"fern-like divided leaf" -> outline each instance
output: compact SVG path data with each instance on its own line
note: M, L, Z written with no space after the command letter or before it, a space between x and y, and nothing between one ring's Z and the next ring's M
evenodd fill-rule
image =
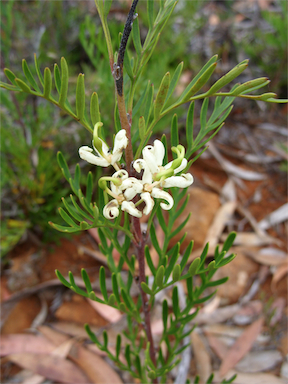
M65 209L59 207L59 213L63 220L68 226L59 225L51 222L49 223L52 227L61 232L72 233L97 227L103 225L103 218L99 217L99 210L96 203L92 203L92 192L93 186L91 173L88 173L86 186L87 184L86 196L83 195L80 187L81 171L79 165L76 166L75 170L74 179L72 176L62 153L58 151L57 157L58 163L64 176L69 183L73 191L78 198L82 206L81 208L74 196L70 194L70 203L65 198L61 198Z
M23 58L22 65L23 72L26 79L25 80L18 78L10 69L4 68L4 74L11 83L11 85L0 81L0 87L12 91L22 92L30 94L46 99L57 106L86 128L89 132L93 133L93 128L96 123L100 121L100 114L97 94L94 92L91 97L90 108L90 114L92 125L87 120L85 108L86 103L85 98L84 74L79 74L77 83L76 96L76 112L74 112L68 100L69 71L67 63L64 57L61 58L61 71L57 63L54 66L54 71L53 78L49 68L47 66L44 70L44 74L41 73L38 61L36 55L34 55L35 68L32 71L27 63Z

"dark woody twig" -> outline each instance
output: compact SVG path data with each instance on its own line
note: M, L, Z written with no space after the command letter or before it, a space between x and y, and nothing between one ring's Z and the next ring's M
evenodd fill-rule
M135 17L134 13L138 2L138 0L134 0L133 2L126 21L119 49L117 63L114 64L113 75L115 80L115 84L117 99L120 121L122 129L125 129L128 140L128 145L125 152L127 169L129 173L131 162L132 164L133 159L133 153L131 139L131 132L132 116L129 116L129 121L126 110L124 93L123 88L123 67L125 51L126 49L128 40L132 29L133 21Z

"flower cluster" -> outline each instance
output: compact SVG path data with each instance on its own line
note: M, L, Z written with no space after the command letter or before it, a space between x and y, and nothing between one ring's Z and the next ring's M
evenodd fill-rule
M174 202L172 196L162 189L172 187L185 188L189 186L193 183L193 177L190 173L184 174L178 174L185 169L188 161L184 158L185 152L184 146L180 145L171 149L177 155L176 159L163 166L162 165L165 153L165 147L161 141L155 140L153 145L145 146L142 152L143 158L135 160L133 163L134 170L139 174L139 178L129 176L128 172L119 168L117 163L121 158L122 154L128 143L125 130L121 130L116 134L112 154L110 154L108 147L105 142L98 137L98 128L103 124L98 122L95 126L93 140L92 144L98 156L94 156L93 151L90 147L84 146L79 149L79 154L81 158L93 164L105 167L109 165L113 165L116 171L111 177L102 177L99 181L99 185L104 191L108 195L114 198L106 204L103 210L104 217L108 219L115 219L119 214L119 208L136 217L141 218L142 214L147 215L152 211L154 204L154 199L158 198L166 201L160 203L161 208L165 210L170 210L173 206ZM143 202L145 206L142 211L137 208ZM106 182L110 182L110 187L109 189ZM140 174L143 170L141 179Z

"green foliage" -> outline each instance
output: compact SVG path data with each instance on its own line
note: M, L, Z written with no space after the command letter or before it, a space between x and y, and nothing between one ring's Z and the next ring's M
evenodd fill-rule
M231 232L221 248L216 246L213 260L207 260L209 246L208 242L199 257L190 262L193 240L181 254L180 248L187 234L183 235L176 244L173 240L185 226L191 214L175 229L175 222L186 209L188 201L187 189L170 188L172 204L164 204L158 199L168 197L162 184L179 172L180 165L188 169L205 149L205 145L220 130L231 111L234 99L238 97L275 103L288 101L276 99L274 93L253 94L253 92L268 85L269 79L262 77L226 88L233 81L248 67L248 60L244 60L212 84L211 79L217 66L218 55L213 56L198 72L180 95L174 94L184 67L183 62L175 63L173 72L157 68L157 77L153 79L147 68L157 50L160 35L165 29L176 4L174 0L149 1L140 5L148 8L144 19L148 30L144 38L140 32L141 19L133 18L133 22L124 30L122 38L129 43L123 60L124 70L124 91L119 92L117 81L122 79L122 68L114 51L118 39L115 27L108 24L108 16L112 1L94 0L102 26L102 30L95 26L94 21L87 17L80 28L80 42L103 81L100 94L93 92L87 107L84 74L78 74L74 93L70 92L72 70L64 57L54 66L53 75L48 65L42 73L36 54L33 68L23 59L21 78L5 67L4 71L9 83L0 82L1 88L16 92L19 98L26 94L30 97L45 99L86 128L92 138L94 125L102 120L110 122L103 136L109 136L109 128L113 119L115 133L131 125L131 138L125 153L127 163L111 160L119 150L115 144L112 153L105 151L95 129L93 142L98 149L97 156L92 154L89 148L82 149L93 164L101 156L108 167L111 163L117 172L131 173L129 154L136 160L154 133L161 131L174 110L189 103L186 125L187 152L180 143L177 114L172 115L170 138L174 160L169 166L152 175L153 183L140 183L142 193L161 193L153 202L147 224L146 237L141 232L139 216L123 206L140 206L144 201L144 194L137 200L137 194L129 198L117 187L123 184L121 177L103 176L100 181L98 173L95 178L90 171L84 179L78 163L73 174L61 152L58 152L58 164L73 193L68 197L62 197L63 207L58 209L62 224L50 223L52 227L64 233L73 233L97 227L100 241L99 249L106 258L109 271L102 266L99 272L99 282L101 297L97 295L86 271L82 269L81 274L85 289L79 288L71 272L66 279L57 269L56 274L63 285L80 295L117 309L126 315L125 344L121 334L117 334L115 351L110 351L107 331L103 332L101 338L94 334L86 324L85 328L90 338L121 369L129 372L132 377L142 382L156 381L158 377L165 383L167 375L181 360L180 354L188 347L185 338L193 331L195 318L202 304L212 298L218 286L225 283L228 278L214 279L215 271L234 260L235 254L228 254L237 234ZM172 289L171 307L165 299L162 304L163 331L156 354L151 353L153 341L148 333L147 308L153 308L159 291ZM194 134L194 109L196 100L201 100L200 127L198 134ZM104 213L105 208L113 202L116 213L110 221ZM134 279L138 282L140 294L136 300L132 299L131 290ZM148 235L158 257L156 261L152 259L146 240ZM166 165L168 160L167 139L163 133L161 140L164 145L163 156ZM187 289L182 303L179 290L181 281L185 281ZM114 77L116 86L117 103L108 86ZM151 281L145 275L144 256L152 275ZM163 242L159 241L156 231L156 222L163 233ZM137 183L137 178L127 176L127 181ZM50 170L43 167L45 177L50 175L52 166ZM111 275L111 286L108 290L107 273ZM122 271L125 262L128 270L125 277ZM117 264L114 257L115 250L120 256ZM169 205L169 215L164 215L161 207L167 210ZM22 159L20 151L14 154L15 158ZM124 33L132 28L131 37ZM53 189L54 185L51 181L47 188ZM135 255L128 252L134 246ZM145 333L141 332L145 320ZM108 194L114 198L109 202ZM10 109L16 109L12 102ZM102 43L105 39L107 50ZM212 375L206 383L214 379ZM167 352L164 357L164 346ZM125 358L120 357L122 351Z

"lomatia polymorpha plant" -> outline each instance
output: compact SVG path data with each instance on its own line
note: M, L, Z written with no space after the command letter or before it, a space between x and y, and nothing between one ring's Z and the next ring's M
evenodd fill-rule
M62 56L60 67L55 63L53 77L48 67L42 73L35 55L35 68L31 71L25 59L21 62L26 80L21 79L5 67L4 72L11 84L1 82L1 87L11 91L28 93L45 99L57 106L91 132L92 144L86 143L79 150L80 158L102 169L102 175L97 180L90 171L84 188L80 185L81 173L77 163L73 177L62 154L58 152L58 162L73 191L69 200L63 199L63 207L58 209L65 225L50 223L56 230L71 233L98 227L100 241L99 248L106 257L113 288L108 290L106 284L106 269L102 266L99 273L101 296L95 292L86 270L81 271L86 291L76 285L72 272L66 279L57 269L56 273L63 285L83 296L119 310L126 317L127 323L125 330L117 335L115 348L111 351L107 331L97 336L85 325L89 337L115 364L120 370L128 371L132 377L142 382L165 383L171 370L180 363L182 352L188 347L187 337L193 331L196 317L201 304L211 299L217 286L226 282L229 278L212 279L216 271L233 260L236 254L228 254L236 236L234 232L230 233L223 245L215 248L213 261L207 262L209 243L204 248L202 254L187 265L193 248L192 238L184 252L179 251L186 234L175 244L174 237L182 230L189 219L189 214L178 228L174 227L175 220L183 213L188 201L187 188L193 184L193 177L189 170L192 164L206 149L206 145L219 131L233 108L232 104L236 97L275 103L288 101L277 99L275 93L250 94L270 83L268 79L263 77L236 84L228 91L222 91L248 67L248 60L244 60L208 88L207 84L217 65L217 54L211 58L176 99L174 93L183 68L183 61L177 66L172 76L169 72L165 73L155 93L153 84L143 82L143 70L147 67L159 40L160 35L176 4L176 0L147 1L148 29L145 39L140 38L139 21L135 12L138 0L133 1L122 35L118 52L114 54L107 19L112 1L95 0L107 45L110 69L115 83L114 142L106 142L107 130L102 124L97 92L91 94L90 107L86 109L84 75L79 73L76 90L76 105L72 108L68 96L69 75L67 61ZM170 144L164 134L157 138L154 133L160 120L170 112L185 104L189 104L186 123L186 143L179 144L177 115L172 116ZM163 299L162 304L162 336L155 342L151 329L151 314L158 300L157 295L164 290L171 295L171 300ZM194 100L202 101L199 132L194 135ZM179 299L179 285L181 281L187 286L184 302ZM138 284L139 295L136 301L131 294L131 288L134 281ZM155 229L159 224L165 239L160 242ZM149 246L150 241L158 256L157 260L152 259ZM119 253L119 260L113 260L113 250ZM141 220L143 216L147 216L144 232ZM208 112L208 106L213 101L212 112ZM228 383L233 382L233 377L221 382ZM147 265L151 275L146 277ZM124 263L129 270L123 273ZM206 381L212 384L213 375ZM168 154L173 156L168 162Z

